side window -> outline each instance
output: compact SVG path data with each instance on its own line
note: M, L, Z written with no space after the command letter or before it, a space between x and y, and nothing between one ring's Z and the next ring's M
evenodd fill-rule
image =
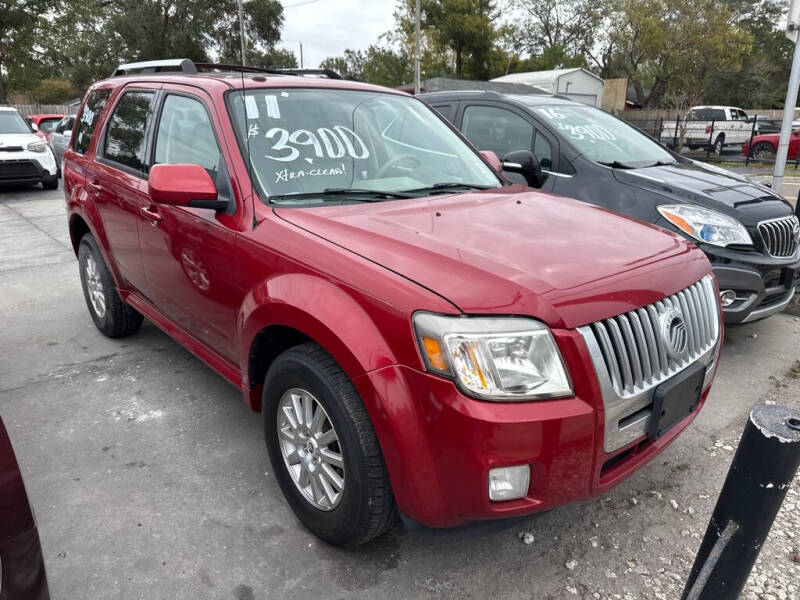
M104 158L137 171L144 172L145 163L144 158L145 134L151 114L151 106L155 93L151 91L130 91L124 93L115 108L108 122L103 153Z
M746 121L748 120L748 116L747 115L744 111L737 109L736 112L737 112L739 116L739 120Z
M546 170L552 170L552 159L553 153L551 145L547 139L537 131L534 146L534 152L539 162L541 169Z
M440 114L451 123L454 121L455 113L455 104L439 104L431 106Z
M221 154L214 133L213 125L203 104L197 100L179 95L167 95L163 105L155 145L155 164L168 164L185 163L202 165L215 180L219 166Z
M83 154L88 150L92 136L96 127L100 115L110 95L110 90L106 89L100 89L90 93L78 117L78 125L74 132L73 148L77 152Z
M479 150L492 150L501 160L507 153L518 150L531 150L533 135L533 127L527 120L508 110L489 106L473 105L466 108L463 119L462 132Z
M730 115L730 120L734 120L736 121L740 120L740 116L738 111L735 109L729 109Z

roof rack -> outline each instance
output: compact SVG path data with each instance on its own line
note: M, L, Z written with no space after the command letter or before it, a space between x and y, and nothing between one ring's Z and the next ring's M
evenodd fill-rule
M123 64L119 65L112 74L112 77L127 75L135 72L143 74L158 73L197 74L199 70L227 72L254 73L261 73L277 75L310 76L322 76L332 79L343 79L338 73L330 69L274 69L244 66L219 63L195 63L190 59L166 59Z

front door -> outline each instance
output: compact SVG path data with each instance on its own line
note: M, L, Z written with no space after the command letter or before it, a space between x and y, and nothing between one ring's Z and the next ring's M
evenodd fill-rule
M169 319L231 361L238 362L235 333L235 312L239 302L233 278L236 215L205 209L170 206L151 203L140 225L140 249L146 276L145 295ZM217 137L213 116L203 97L174 86L165 90L154 135L151 164L198 164L204 167L215 182L220 199L230 199L233 213L236 206L226 162Z

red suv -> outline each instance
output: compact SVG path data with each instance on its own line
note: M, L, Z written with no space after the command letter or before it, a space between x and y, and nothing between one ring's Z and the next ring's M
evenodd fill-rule
M253 410L262 412L268 453L278 482L299 519L318 536L334 544L357 544L379 535L401 515L407 523L439 528L529 514L606 491L655 456L689 424L708 394L723 336L717 290L708 260L693 244L665 231L586 204L508 184L498 171L531 168L526 154L503 166L492 153L479 154L450 125L417 99L389 89L338 79L335 74L269 71L200 64L185 60L126 65L88 90L63 164L70 233L90 315L101 332L112 338L134 333L145 316L237 387Z

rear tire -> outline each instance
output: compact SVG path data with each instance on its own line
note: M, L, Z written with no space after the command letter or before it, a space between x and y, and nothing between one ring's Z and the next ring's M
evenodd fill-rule
M310 342L291 348L275 359L266 375L262 400L262 412L266 443L273 471L289 504L304 526L322 540L337 546L352 546L364 543L382 534L396 522L397 514L387 471L371 421L351 381L329 354L316 343ZM329 475L335 464L335 474Z
M118 294L112 277L94 238L91 234L87 234L81 239L78 256L81 282L88 310L97 328L107 337L114 338L129 335L135 332L142 326L143 316L131 307L123 303Z
M770 142L761 141L754 144L749 153L750 158L757 161L774 160L776 155L776 149Z
M722 154L724 147L724 135L719 135L716 139L712 148L713 153L719 156Z

